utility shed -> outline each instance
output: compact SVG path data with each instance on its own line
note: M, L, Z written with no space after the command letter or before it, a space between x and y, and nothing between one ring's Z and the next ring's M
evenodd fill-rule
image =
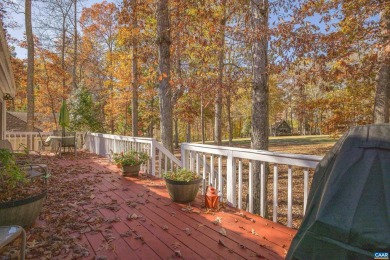
M290 135L292 134L292 130L288 123L284 120L282 120L272 125L271 132L273 136L281 136Z

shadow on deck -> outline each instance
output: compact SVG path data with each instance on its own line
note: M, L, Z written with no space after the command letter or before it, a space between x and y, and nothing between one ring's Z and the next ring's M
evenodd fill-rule
M135 178L121 177L119 169L104 158L90 153L80 152L75 159L73 154L65 154L60 158L49 156L41 157L49 164L52 174L49 180L49 194L41 214L35 225L28 230L27 257L34 259L183 259L283 259L296 231L257 216L228 207L218 212L208 212L203 208L200 196L190 205L174 203L170 200L163 180L145 177Z

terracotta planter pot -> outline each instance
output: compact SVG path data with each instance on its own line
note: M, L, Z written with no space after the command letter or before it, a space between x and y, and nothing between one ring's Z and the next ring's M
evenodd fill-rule
M34 223L40 212L47 193L45 190L44 192L28 198L20 200L5 202L0 203L0 226L13 225L17 225L25 227L29 227Z
M123 176L138 176L139 174L141 164L137 165L122 165L122 172Z
M185 181L177 181L166 179L165 180L167 189L170 196L173 201L186 203L184 202L190 202L194 200L199 190L199 187L202 180L200 177L199 179L187 182Z

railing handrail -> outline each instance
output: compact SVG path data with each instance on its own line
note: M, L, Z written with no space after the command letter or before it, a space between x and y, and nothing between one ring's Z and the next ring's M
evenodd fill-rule
M155 139L152 140L156 143L155 144L156 148L159 150L180 167L182 167L182 162L167 149L160 143Z
M158 160L159 164L158 163L159 170L157 171L157 175L161 176L162 171L162 167L161 163L164 159L165 167L165 171L168 171L168 164L172 169L174 164L178 167L182 167L181 161L177 158L167 149L154 138L125 136L109 134L97 133L88 133L87 137L87 141L84 147L98 154L105 156L109 152L124 152L129 149L139 149L138 144L146 145L151 160L146 166L151 170L150 172L154 177L156 174L156 166L157 161L156 159L157 155L161 155ZM95 146L91 146L90 139L104 140L103 142L99 141L99 149ZM130 148L123 143L128 143L126 142L130 143ZM156 148L160 152L156 154ZM173 162L169 165L168 160L169 161ZM132 146L136 143L135 147Z
M113 139L115 140L130 141L132 142L137 141L141 143L151 143L156 139L151 138L139 137L126 136L109 134L95 133L87 133L90 135L105 138Z
M288 164L296 166L304 167L315 168L320 161L323 160L321 156L308 155L298 154L291 154L285 153L273 152L262 150L257 150L245 148L241 148L225 146L218 146L201 144L185 143L181 144L182 149L194 151L199 152L203 152L212 153L216 155L227 156L231 155L236 158L249 159L268 162L273 163Z

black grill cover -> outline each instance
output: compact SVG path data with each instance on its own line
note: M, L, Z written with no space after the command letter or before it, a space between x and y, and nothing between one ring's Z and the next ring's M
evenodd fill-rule
M374 259L374 252L390 252L390 124L378 125L360 126L352 128L341 138L319 164L315 172L308 199L307 210L302 224L292 242L286 259Z

